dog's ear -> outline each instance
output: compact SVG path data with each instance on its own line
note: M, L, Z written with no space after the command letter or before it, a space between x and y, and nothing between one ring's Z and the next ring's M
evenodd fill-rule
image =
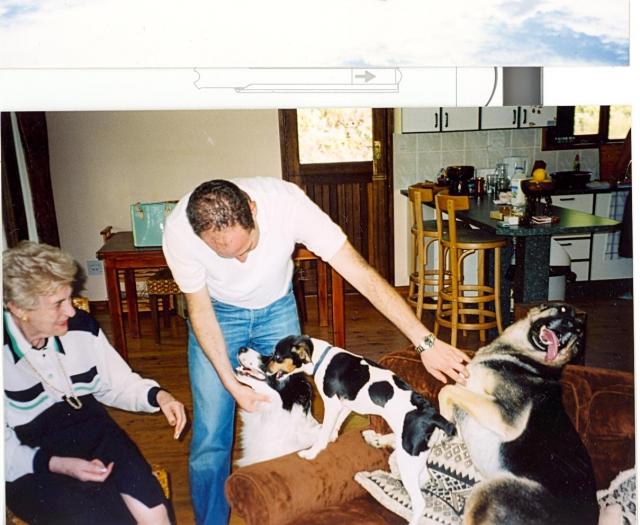
M312 362L313 347L313 343L310 337L306 335L301 335L296 338L293 342L292 351L297 354L303 363Z

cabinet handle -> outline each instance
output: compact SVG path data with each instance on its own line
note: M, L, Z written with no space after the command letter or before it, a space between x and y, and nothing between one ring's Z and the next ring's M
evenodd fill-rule
M558 244L561 246L572 246L572 243L571 242L567 242L563 243L559 242Z
M521 123L526 124L527 120L527 110L525 109L523 109L523 122Z
M436 128L437 129L439 125L438 124L438 115L439 117L438 113L435 113L434 115L435 119L434 124L434 128Z
M573 197L566 197L564 198L560 198L559 200L564 202L565 201L574 201L577 199Z
M445 123L444 127L447 128L448 126L448 112L445 112Z
M516 125L517 121L517 109L513 109L513 118L512 125Z

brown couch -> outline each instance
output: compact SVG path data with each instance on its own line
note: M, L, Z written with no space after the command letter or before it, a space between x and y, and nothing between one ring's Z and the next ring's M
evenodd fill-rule
M226 495L234 512L245 520L248 525L293 525L348 524L371 525L401 524L406 522L380 505L353 480L354 473L364 470L387 469L388 452L372 448L363 442L360 432L352 431L343 434L313 461L302 460L295 454L238 469L229 478L226 485ZM599 489L606 488L618 473L634 466L634 387L632 374L602 369L570 365L563 371L564 404L591 456ZM434 402L441 384L427 373L415 352L408 350L387 354L380 363L394 371L418 391ZM386 424L378 417L371 417L371 426L378 432L386 431Z

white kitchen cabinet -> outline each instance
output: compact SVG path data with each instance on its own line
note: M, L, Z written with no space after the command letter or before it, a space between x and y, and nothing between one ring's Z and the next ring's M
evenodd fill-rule
M403 108L401 112L401 128L403 133L422 133L446 131L454 131L477 130L479 126L479 109L475 107L437 107L433 108Z
M591 259L591 249L592 241L591 234L579 235L554 236L553 239L566 251L570 258L571 262L571 269L576 275L576 281L586 281L590 279ZM554 206L562 207L590 214L594 214L594 194L583 194L559 195L552 198Z
M443 107L441 110L441 131L454 131L477 130L479 126L479 112L478 108L458 107Z
M402 133L421 133L451 131L463 131L485 129L508 129L545 127L555 125L557 108L553 106L497 106L493 107L444 107L422 108L401 108L401 127Z
M588 260L584 261L571 261L571 271L576 274L576 281L586 281L590 280L589 272L590 270L590 261Z
M523 128L542 127L555 126L557 109L555 106L521 106L519 109L519 127Z
M518 106L500 106L498 107L482 107L480 110L480 129L501 129L518 128Z
M575 210L590 214L594 214L594 209L593 205L594 201L594 194L587 194L558 195L552 197L552 203L556 206Z
M440 132L440 107L435 108L403 108L401 112L402 117L401 122L401 128L403 133L423 132Z
M624 258L618 256L617 243L619 232L613 233L601 233L593 234L591 261L591 279L596 280L619 279L629 279L633 277L633 262L632 258ZM595 215L606 217L610 216L611 199L615 197L617 193L622 193L621 198L623 203L628 195L628 191L622 192L603 193L596 195Z

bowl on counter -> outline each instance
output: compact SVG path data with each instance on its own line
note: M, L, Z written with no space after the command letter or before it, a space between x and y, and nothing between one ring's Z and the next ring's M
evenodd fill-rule
M524 194L528 197L541 197L548 196L552 195L557 187L556 183L552 180L542 181L536 181L529 179L521 181L521 187Z

